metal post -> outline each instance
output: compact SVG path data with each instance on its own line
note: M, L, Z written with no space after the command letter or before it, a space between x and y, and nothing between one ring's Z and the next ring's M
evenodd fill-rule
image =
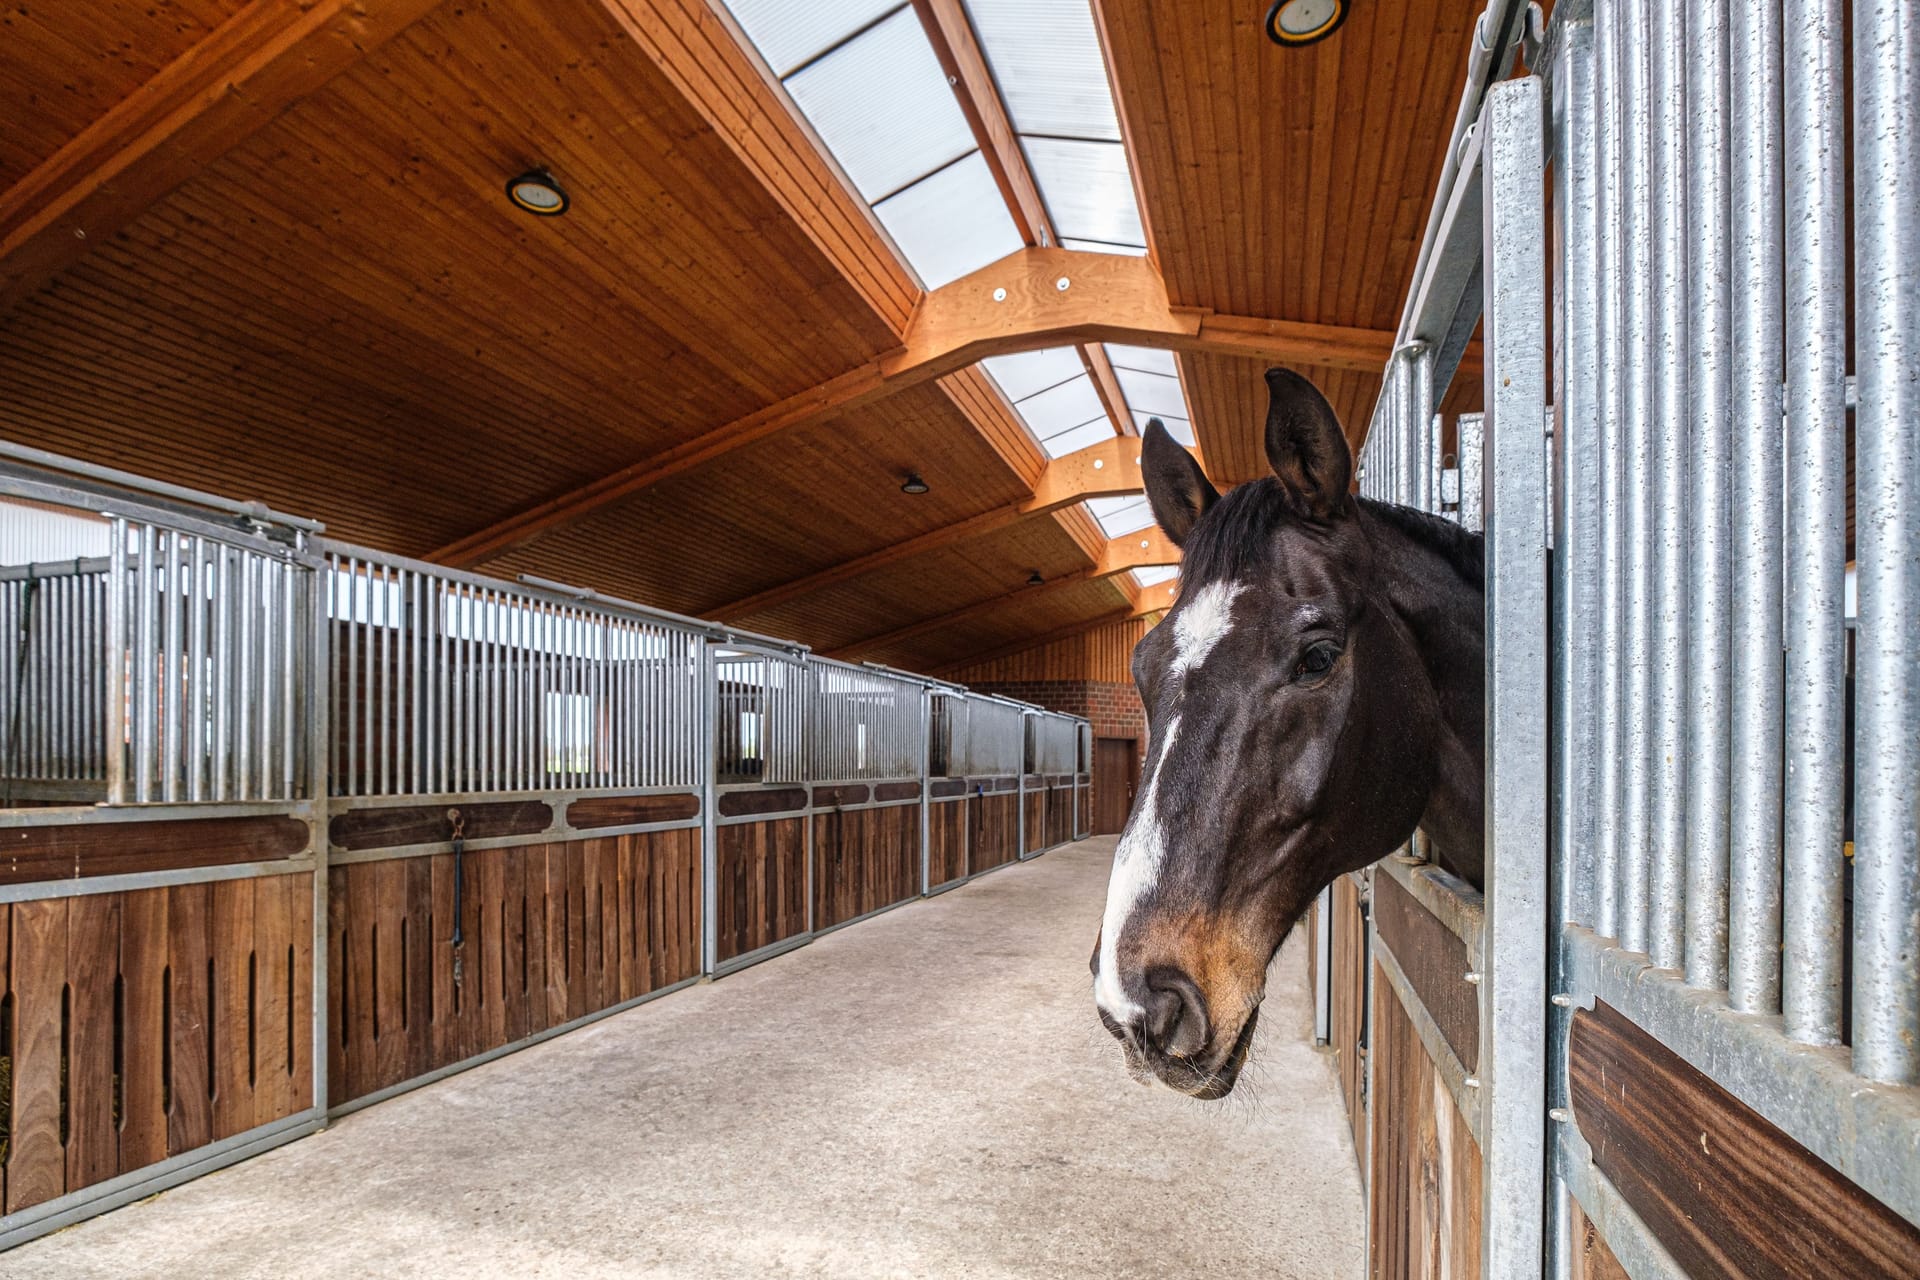
M128 801L127 718L128 668L127 641L128 621L126 611L131 586L127 562L128 523L123 517L109 517L109 566L106 585L106 619L101 656L105 673L106 727L105 739L107 793L110 803L124 804ZM12 695L17 698L20 692L16 687Z
M1547 633L1544 419L1546 410L1544 284L1548 252L1541 208L1543 87L1536 76L1495 85L1482 112L1486 446L1486 664L1488 709L1486 882L1480 1068L1483 1114L1482 1204L1498 1207L1482 1223L1483 1275L1497 1280L1538 1277L1543 1263L1546 989L1548 681L1542 637Z
M1783 203L1781 159L1781 38L1779 5L1772 2L1733 4L1729 31L1732 269L1730 412L1738 434L1729 467L1729 539L1739 552L1732 563L1731 768L1729 795L1729 1000L1736 1011L1769 1014L1779 1010L1783 767L1782 496Z
M1626 950L1645 952L1648 946L1650 792L1649 769L1651 678L1649 655L1652 633L1650 560L1652 467L1650 449L1652 276L1643 255L1652 235L1650 76L1647 19L1651 0L1626 0L1616 46L1623 66L1618 86L1622 96L1623 256L1626 290L1621 365L1626 373L1622 398L1625 505L1621 589L1624 608L1625 699L1618 750L1622 759L1622 822L1617 914L1618 936Z
M1730 385L1728 357L1732 303L1729 287L1730 154L1728 145L1727 0L1690 0L1687 17L1688 302L1687 355L1688 421L1692 455L1686 678L1684 751L1686 794L1684 972L1690 985L1721 990L1726 983L1728 804L1731 770L1729 737L1731 545L1729 539Z
M1787 1035L1808 1043L1836 1043L1840 1036L1843 890L1843 617L1846 481L1845 430L1845 255L1841 0L1787 0L1782 28L1795 34L1784 65L1787 228L1786 465L1786 630L1784 1012Z
M1915 807L1920 785L1920 640L1920 388L1915 371L1920 335L1920 89L1920 11L1908 0L1863 0L1854 7L1855 24L1857 353L1856 466L1858 609L1856 684L1853 1024L1854 1069L1870 1079L1910 1085L1920 1082L1920 840Z
M1620 749L1624 719L1624 613L1622 601L1622 558L1624 425L1621 410L1624 321L1623 183L1620 92L1620 0L1595 0L1593 66L1594 163L1596 172L1598 305L1594 339L1600 354L1595 366L1598 443L1598 565L1600 632L1598 639L1597 775L1595 779L1592 873L1583 920L1602 937L1618 937L1619 876L1624 842L1622 830L1624 773Z

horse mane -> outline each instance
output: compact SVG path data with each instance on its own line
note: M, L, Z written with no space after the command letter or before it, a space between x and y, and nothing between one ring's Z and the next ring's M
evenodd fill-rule
M1276 478L1268 475L1235 487L1215 503L1194 527L1182 549L1181 577L1189 585L1244 579L1253 575L1269 552L1273 533L1286 521L1297 518ZM1465 582L1484 590L1483 538L1446 519L1408 507L1356 497L1360 509L1442 558Z
M1484 589L1484 541L1482 536L1442 517L1413 508L1361 497L1357 503L1370 515L1438 555L1454 569L1457 574L1474 587Z

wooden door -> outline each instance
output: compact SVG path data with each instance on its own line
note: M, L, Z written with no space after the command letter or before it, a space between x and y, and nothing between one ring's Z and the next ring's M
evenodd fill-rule
M1122 829L1130 812L1139 775L1138 740L1102 737L1095 740L1093 783L1093 835L1118 834Z

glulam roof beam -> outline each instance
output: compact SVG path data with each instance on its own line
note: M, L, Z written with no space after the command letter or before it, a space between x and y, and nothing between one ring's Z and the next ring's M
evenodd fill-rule
M94 246L107 241L157 201L271 121L290 105L320 88L435 7L438 0L252 0L0 195L0 315L35 293Z

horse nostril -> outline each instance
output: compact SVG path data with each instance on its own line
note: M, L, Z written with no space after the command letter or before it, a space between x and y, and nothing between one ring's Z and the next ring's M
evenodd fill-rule
M1168 1056L1189 1057L1197 1055L1207 1044L1208 1024L1202 993L1189 976L1177 969L1161 968L1149 974L1144 1035L1146 1042Z

